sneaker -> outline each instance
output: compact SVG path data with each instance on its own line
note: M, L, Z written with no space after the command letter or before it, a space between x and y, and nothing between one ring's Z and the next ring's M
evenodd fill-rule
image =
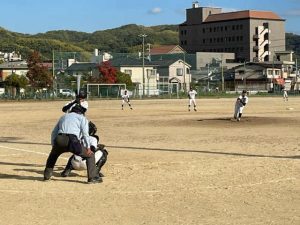
M187 110L190 111L190 109Z
M100 171L99 173L99 177L101 177L101 178L106 176L102 173Z
M102 183L103 181L101 177L98 176L91 179L88 179L88 182L86 183L91 184Z
M68 177L70 175L71 171L71 169L65 169L61 174L62 177Z
M53 170L52 168L45 168L44 173L44 181L46 181L50 180L51 176L52 176Z
M239 118L237 118L238 123L241 119Z
M129 108L132 110L133 110L133 108Z
M196 107L195 109L194 107L194 111L197 111Z

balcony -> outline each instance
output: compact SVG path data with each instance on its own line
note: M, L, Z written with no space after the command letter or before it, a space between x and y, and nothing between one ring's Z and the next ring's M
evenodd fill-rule
M259 51L259 47L257 46L253 46L253 51L255 52Z
M265 53L264 51L262 55L260 55L260 58L263 59L266 58L264 57L271 54L271 52L269 51L265 51ZM263 61L264 60L262 60L262 61Z
M271 44L271 41L267 39L265 40L261 43L260 44L261 48L262 47L268 44Z

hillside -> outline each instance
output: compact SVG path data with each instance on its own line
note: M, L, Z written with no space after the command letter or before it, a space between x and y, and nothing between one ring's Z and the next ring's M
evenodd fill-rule
M141 34L147 34L146 43L150 43L153 45L163 45L178 44L178 25L164 25L148 27L132 24L121 26L122 27L89 33L65 30L50 31L45 33L41 33L34 35L23 34L9 31L0 27L0 51L18 51L22 53L23 58L26 58L29 52L33 50L39 51L45 59L52 59L52 50L67 52L92 52L95 48L106 51L123 53L136 52L140 48L142 40L139 36ZM286 50L293 50L298 56L300 59L300 35L288 33L286 35Z

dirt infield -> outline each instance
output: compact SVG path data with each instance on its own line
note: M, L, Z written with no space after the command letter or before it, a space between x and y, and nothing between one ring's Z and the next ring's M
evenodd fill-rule
M244 111L244 118L239 122L232 121L234 99L198 99L198 112L187 112L187 100L133 100L133 112L127 107L122 112L119 100L90 101L87 117L97 125L103 143L107 145L109 160L102 170L106 176L102 184L86 185L86 171L74 172L70 178L59 177L69 155L65 154L58 160L53 179L48 182L41 181L46 159L50 150L50 134L55 123L62 114L61 108L65 102L0 102L0 192L1 206L0 225L78 225L121 224L136 225L179 224L194 225L205 224L252 225L257 224L296 225L300 224L300 157L299 144L300 122L300 98L291 98L287 104L280 98L255 98L250 96L249 102Z

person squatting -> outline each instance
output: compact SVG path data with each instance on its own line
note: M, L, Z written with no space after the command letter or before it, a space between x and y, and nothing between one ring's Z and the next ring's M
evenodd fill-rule
M122 109L123 111L124 103L127 103L132 111L132 109L133 109L130 102L129 95L127 90L125 90L123 95L122 96Z
M95 124L90 121L89 124L89 132L90 148L92 152L93 152L95 156L96 168L96 172L99 176L100 177L104 177L104 175L100 172L102 167L106 163L108 154L107 150L104 148L105 146L101 144L97 144L99 143L99 136L95 133L97 132L97 128ZM61 174L62 177L66 177L69 176L72 170L82 170L87 169L86 162L86 160L80 156L75 154L73 154L69 159L67 164L64 170Z
M191 87L189 92L188 93L189 103L188 107L188 111L190 111L190 108L193 103L194 109L194 111L197 111L196 106L196 102L195 97L197 94L197 92Z
M88 184L98 183L102 182L102 178L97 174L95 160L95 156L93 152L90 148L89 131L88 119L84 115L86 109L79 104L75 104L72 108L70 113L67 113L62 116L57 123L54 128L51 135L51 141L52 149L49 155L47 160L46 165L44 172L44 181L49 181L53 173L53 169L60 155L66 152L70 152L81 157L86 160ZM80 141L82 138L84 146Z
M245 90L243 90L242 93L237 99L235 103L234 118L235 119L238 121L242 120L241 119L244 107L245 107L249 100L247 95L247 91Z

